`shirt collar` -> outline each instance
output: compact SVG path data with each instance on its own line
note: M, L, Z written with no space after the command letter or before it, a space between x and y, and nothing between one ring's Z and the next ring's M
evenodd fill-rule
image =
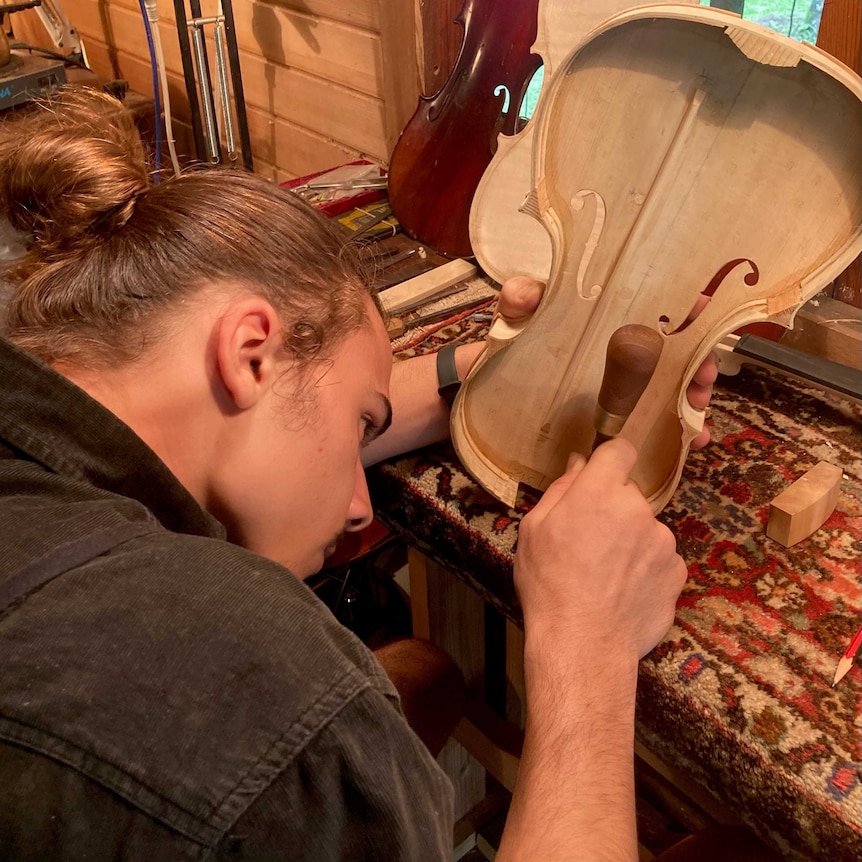
M137 500L146 506L170 531L222 538L226 537L223 526L200 506L162 461L128 426L72 382L4 338L0 338L0 398L4 407L0 413L0 438L27 458L56 473L85 481L104 490Z

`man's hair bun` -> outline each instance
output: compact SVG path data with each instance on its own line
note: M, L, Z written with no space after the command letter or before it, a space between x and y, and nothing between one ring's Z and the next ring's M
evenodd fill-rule
M130 114L117 100L107 94L79 89L65 89L31 107L28 114L0 127L0 207L15 228L32 234L35 242L31 251L47 255L57 251L69 252L75 244L104 238L123 226L132 215L136 201L149 187L148 168L140 138Z

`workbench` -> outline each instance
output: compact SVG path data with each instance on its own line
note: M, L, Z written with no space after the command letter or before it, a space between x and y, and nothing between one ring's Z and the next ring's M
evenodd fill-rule
M719 377L708 418L713 443L688 457L681 484L659 518L673 530L690 573L672 629L640 665L636 749L639 757L667 775L718 822L744 822L767 844L789 859L858 860L862 854L862 787L858 665L833 689L832 674L860 621L860 407L761 369L744 367L737 377ZM431 638L455 656L465 674L472 701L455 734L463 749L507 787L514 786L523 709L521 615L511 576L519 520L537 501L538 493L523 488L513 510L493 499L466 474L449 444L440 444L382 464L369 471L369 483L378 517L409 544L414 634ZM765 536L770 501L820 460L840 466L844 473L838 505L823 527L793 547L785 548ZM401 357L435 350L448 340L483 338L485 326L468 315L411 336L395 345ZM469 786L470 763L447 765ZM480 778L460 793L480 792Z

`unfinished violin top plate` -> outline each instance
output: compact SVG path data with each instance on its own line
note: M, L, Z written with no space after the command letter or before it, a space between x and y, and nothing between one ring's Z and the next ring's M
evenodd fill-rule
M639 324L659 332L663 343L655 372L620 433L640 450L633 478L658 512L677 486L689 444L701 429L704 415L688 406L684 390L700 363L725 335L747 323L771 319L788 327L803 303L836 276L862 251L862 83L857 75L820 50L703 6L663 5L636 8L607 20L565 58L546 83L533 124L531 190L521 209L535 218L548 235L551 255L546 293L533 319L518 328L496 320L489 335L489 347L464 384L452 410L452 437L462 463L489 492L511 506L521 482L542 490L563 473L570 452L589 453L594 440L594 415L609 339L622 325ZM686 319L701 293L710 299L693 322Z
M497 139L497 150L491 162L484 172L473 197L469 217L470 240L474 255L485 273L500 283L513 276L526 275L545 281L549 275L551 258L550 238L540 222L519 209L531 187L531 154L536 122L529 122L515 135L500 134ZM555 71L572 51L593 29L612 16L631 8L632 0L592 0L588 3L572 4L570 0L539 0L536 42L532 50L541 57L545 81L550 81Z

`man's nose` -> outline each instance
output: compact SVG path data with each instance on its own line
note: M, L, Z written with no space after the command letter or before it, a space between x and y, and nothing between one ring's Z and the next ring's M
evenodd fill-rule
M360 461L357 460L354 492L348 509L345 530L349 532L357 532L365 528L372 522L373 512L364 470Z

